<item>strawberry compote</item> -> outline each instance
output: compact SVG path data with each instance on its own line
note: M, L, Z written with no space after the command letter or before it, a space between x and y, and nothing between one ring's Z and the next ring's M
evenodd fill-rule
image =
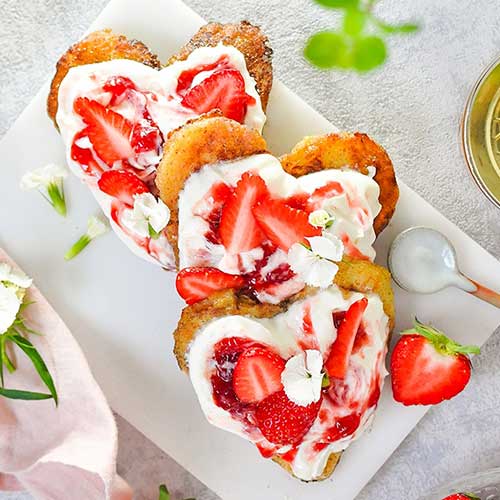
M287 311L265 320L243 316L230 316L214 319L198 331L187 355L191 379L202 408L209 421L219 427L237 434L254 443L264 457L279 456L290 465L295 475L303 480L313 480L321 475L329 455L342 451L361 435L372 420L385 375L384 361L389 328L381 300L375 295L366 296L368 303L357 331L358 349L350 354L346 376L343 380L330 378L328 386L322 388L319 401L303 406L290 402L278 385L266 399L247 399L254 385L268 387L272 379L280 376L266 368L266 359L250 365L250 371L242 371L240 359L247 358L260 348L282 357L281 370L291 358L312 349L321 353L324 365L335 346L338 327L349 308L362 297L358 292L345 297L337 287L333 286L291 304ZM305 345L304 338L308 338L311 342Z
M205 47L193 51L186 60L177 62L159 71L130 60L115 60L72 68L61 83L59 94L59 106L56 120L67 148L68 163L74 172L87 183L119 236L135 253L150 261L172 269L176 266L173 252L163 230L148 242L144 243L145 234L137 234L136 228L125 222L133 217L126 210L134 210L134 203L118 206L115 197L108 191L101 191L99 182L103 174L111 170L118 170L135 176L147 186L149 193L158 199L158 192L155 185L156 170L161 159L164 140L168 133L187 121L213 109L218 109L226 116L260 130L265 120L254 80L248 73L243 55L233 47L220 45L216 47ZM121 191L127 187L117 186L111 191Z
M296 178L284 172L278 159L264 154L224 163L207 165L191 175L179 197L179 256L181 268L214 267L228 274L243 276L245 291L262 302L277 303L300 291L305 284L292 270L288 261L288 251L294 243L307 243L306 238L329 233L344 241L344 254L354 258L372 260L375 254L372 245L374 240L373 221L380 208L378 201L379 186L371 177L352 170L327 170ZM309 215L318 210L325 210L331 215L331 224L323 229L310 225Z

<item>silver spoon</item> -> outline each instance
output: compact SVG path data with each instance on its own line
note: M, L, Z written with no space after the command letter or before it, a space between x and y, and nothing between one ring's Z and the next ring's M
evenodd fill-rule
M429 294L434 293L449 286L455 286L495 306L500 308L500 294L477 283L460 272L457 263L456 251L452 244L443 234L436 230L424 227L412 227L399 234L394 240L389 251L388 260L388 265L394 280L400 287L410 292Z

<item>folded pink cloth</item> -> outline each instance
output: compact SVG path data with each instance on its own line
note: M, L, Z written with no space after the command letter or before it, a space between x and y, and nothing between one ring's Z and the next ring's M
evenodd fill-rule
M35 302L24 310L23 316L28 327L43 335L30 335L30 340L43 358L54 380L59 399L58 408L53 400L31 401L12 400L0 396L0 490L26 489L37 499L64 500L71 498L77 500L128 500L132 498L132 492L126 483L116 475L117 430L113 415L100 389L92 375L81 349L59 316L36 288L32 286L28 291L26 299ZM5 370L5 387L40 392L48 392L27 357L15 347L16 371L11 375ZM0 247L0 262L6 262L15 268L15 264Z

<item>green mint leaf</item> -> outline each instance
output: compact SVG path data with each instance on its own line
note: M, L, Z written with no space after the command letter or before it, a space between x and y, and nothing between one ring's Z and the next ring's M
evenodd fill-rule
M359 5L359 0L313 0L318 4L324 7L336 9L341 9L354 8Z
M159 500L170 500L170 495L166 485L162 484L159 488Z
M420 27L417 23L406 23L397 25L393 25L382 22L377 20L376 23L379 28L384 32L388 34L410 34L419 31Z
M79 238L79 239L68 251L64 256L65 260L70 260L76 256L89 244L91 240L87 234L86 234Z
M40 377L50 392L55 402L56 406L58 405L58 396L53 379L46 365L41 356L31 342L22 336L17 335L13 335L8 338L13 341L28 357L31 361Z
M309 62L321 69L327 69L335 67L344 67L348 66L348 48L344 37L338 33L330 31L326 31L317 33L310 37L304 51L304 55Z
M362 32L367 20L368 16L366 12L356 9L348 9L344 15L343 24L343 30L347 35L355 37L359 35Z
M380 37L374 36L368 36L366 37L357 39L354 44L353 53L353 67L360 72L364 72L369 71L381 65L385 62L387 55L386 47L384 42Z
M66 217L66 207L64 193L63 188L59 187L58 183L54 182L48 185L47 188L48 195L52 204L54 208L61 216Z
M0 396L2 396L10 399L25 400L43 400L50 399L53 397L51 394L47 394L35 392L21 390L7 389L0 387Z

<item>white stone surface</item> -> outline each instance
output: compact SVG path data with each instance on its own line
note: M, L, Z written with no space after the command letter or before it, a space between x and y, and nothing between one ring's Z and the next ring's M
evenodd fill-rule
M275 54L274 63L276 76L340 128L368 132L388 149L400 177L494 255L500 259L500 212L487 202L469 176L459 150L458 123L468 91L481 70L497 55L500 43L497 2L489 0L464 1L404 0L381 0L378 11L388 20L419 19L423 24L422 32L412 37L392 37L390 60L381 71L362 77L336 72L320 72L308 66L301 57L301 50L307 36L317 30L332 27L337 19L334 13L323 10L308 0L218 0L187 0L188 4L208 20L231 21L246 18L261 25L270 37ZM497 330L474 363L473 381L460 396L431 410L359 496L360 500L376 498L415 500L428 489L459 475L500 464L500 374L498 357L500 334ZM54 64L60 54L83 33L105 4L105 0L83 0L79 2L60 0L2 1L0 23L0 86L2 93L0 116L0 136L5 132L45 80L51 76ZM118 418L120 437L118 470L136 489L138 500L156 499L157 485L166 481L174 493L174 500L195 495L198 500L217 498L122 419ZM28 499L26 495L0 495L1 500ZM464 314L450 309L449 314Z

